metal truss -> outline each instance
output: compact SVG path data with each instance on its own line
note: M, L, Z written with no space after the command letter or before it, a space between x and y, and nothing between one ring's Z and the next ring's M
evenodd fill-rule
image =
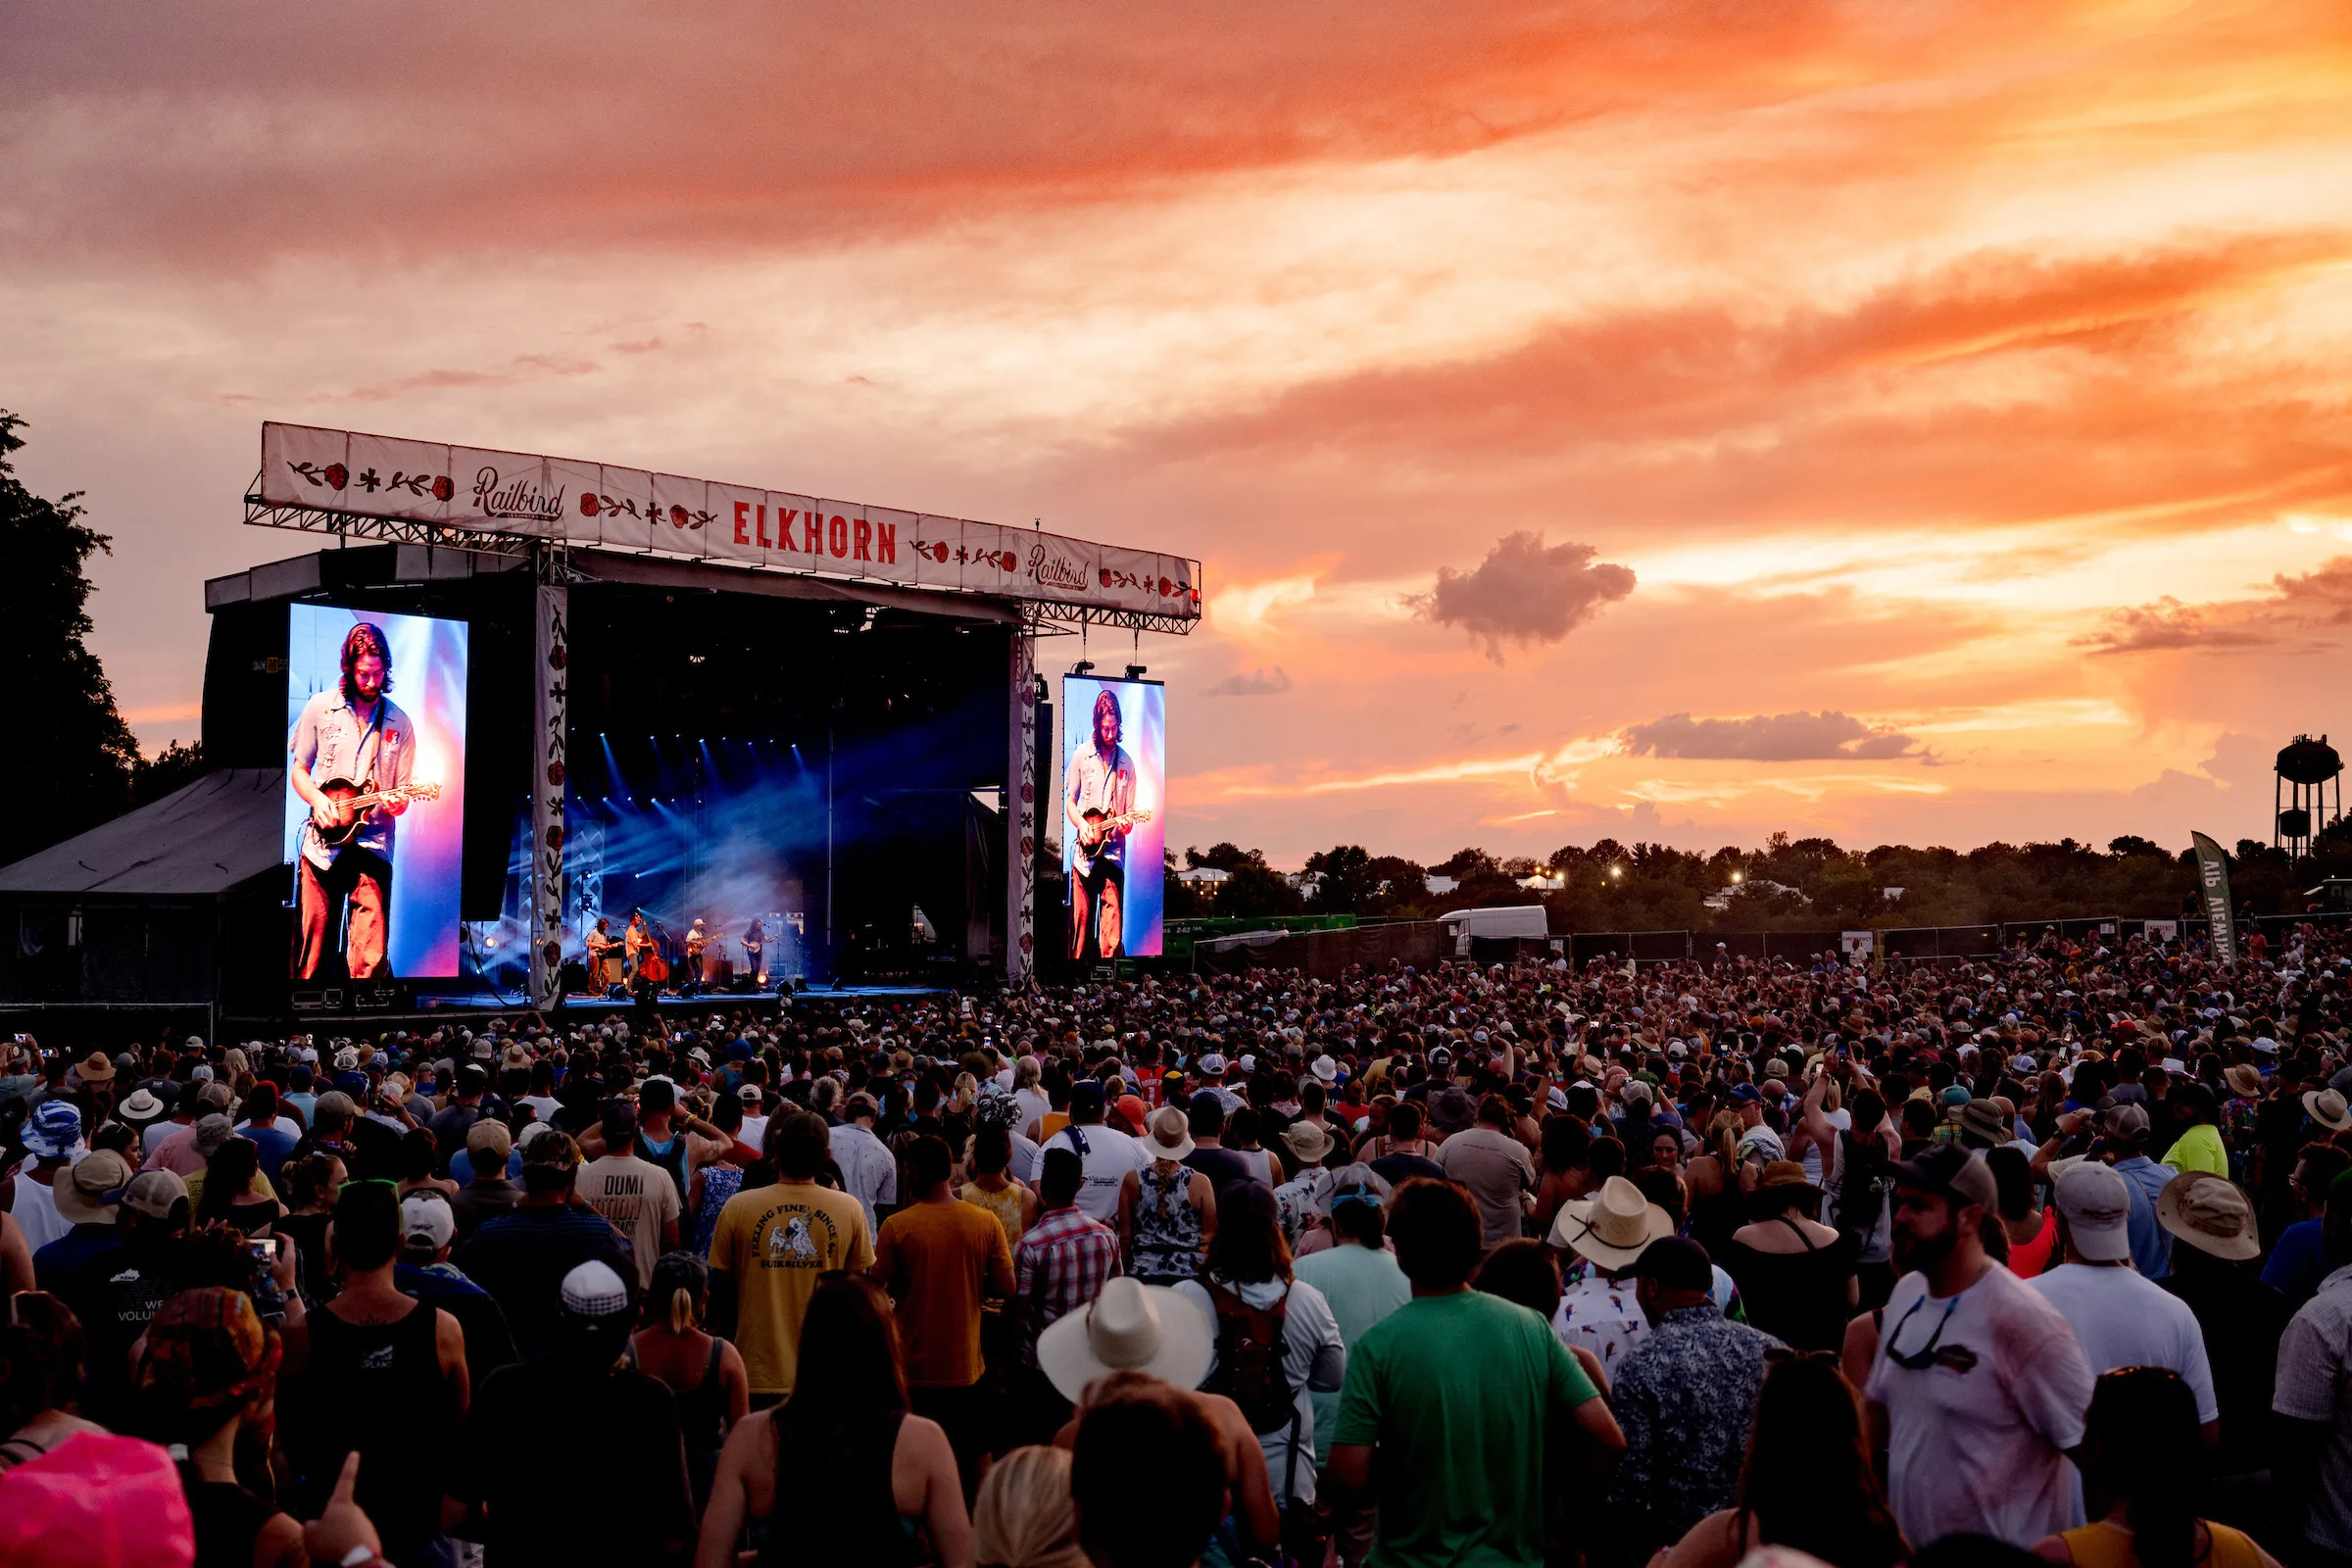
M430 546L517 559L529 558L544 541L525 536L486 532L422 521L362 516L303 505L266 503L257 492L244 496L244 523L378 542ZM259 474L254 481L258 493Z
M562 540L459 527L424 521L361 515L299 504L272 504L262 499L258 472L244 502L244 523L376 542L428 546L549 563L551 555L560 580L577 580L566 562L570 546ZM981 598L1014 606L1030 635L1068 635L1099 627L1186 636L1198 625L1200 616L1027 600L920 585L893 583L886 585L899 592L936 593L948 598ZM725 569L760 571L855 585L863 580L803 571L778 572L776 567L728 562ZM689 564L695 558L660 556Z

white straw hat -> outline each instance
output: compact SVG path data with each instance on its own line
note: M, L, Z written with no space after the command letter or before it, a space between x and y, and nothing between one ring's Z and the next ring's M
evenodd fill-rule
M1145 1285L1125 1275L1107 1280L1094 1302L1057 1320L1043 1331L1038 1342L1038 1363L1055 1389L1075 1403L1094 1379L1118 1371L1143 1371L1184 1390L1196 1389L1206 1377L1213 1359L1213 1336L1206 1314L1171 1288Z

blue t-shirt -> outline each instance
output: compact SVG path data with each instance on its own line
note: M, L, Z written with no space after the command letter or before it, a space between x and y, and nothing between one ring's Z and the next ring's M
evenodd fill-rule
M451 1156L450 1175L462 1188L472 1184L475 1177L468 1151L462 1148ZM522 1157L518 1147L511 1150L506 1172L507 1180L520 1183L522 1170Z
M283 1162L299 1141L299 1135L288 1125L280 1122L265 1128L242 1124L235 1131L257 1144L259 1152L258 1162L263 1173L275 1184Z
M2284 1296L2289 1311L2296 1310L2310 1300L2332 1268L2324 1245L2322 1219L2315 1218L2292 1224L2280 1234L2273 1254L2263 1271L2262 1281Z

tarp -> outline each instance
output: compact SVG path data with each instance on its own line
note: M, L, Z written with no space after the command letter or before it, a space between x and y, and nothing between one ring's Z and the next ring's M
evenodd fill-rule
M283 863L283 816L286 782L282 769L220 769L175 793L0 870L0 893L216 897Z

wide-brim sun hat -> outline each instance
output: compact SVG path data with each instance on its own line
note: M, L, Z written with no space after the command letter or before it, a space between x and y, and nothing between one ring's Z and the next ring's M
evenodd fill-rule
M2332 1131L2352 1130L2352 1107L2348 1107L2346 1097L2334 1089L2305 1092L2300 1098L2305 1110L2316 1121Z
M2232 1261L2244 1261L2260 1255L2261 1246L2251 1206L2243 1194L2230 1180L2208 1171L2186 1171L2176 1177L2159 1194L2155 1209L2160 1224L2176 1238L2213 1255Z
M1195 1152L1196 1146L1189 1129L1189 1118L1182 1107L1164 1106L1150 1116L1148 1134L1142 1145L1144 1152L1153 1159L1181 1162Z
M1094 1301L1059 1318L1040 1334L1037 1349L1039 1366L1058 1393L1076 1403L1095 1379L1120 1371L1135 1371L1157 1377L1181 1390L1196 1390L1206 1377L1213 1359L1214 1337L1207 1315L1172 1288L1145 1285L1125 1275L1108 1279Z

